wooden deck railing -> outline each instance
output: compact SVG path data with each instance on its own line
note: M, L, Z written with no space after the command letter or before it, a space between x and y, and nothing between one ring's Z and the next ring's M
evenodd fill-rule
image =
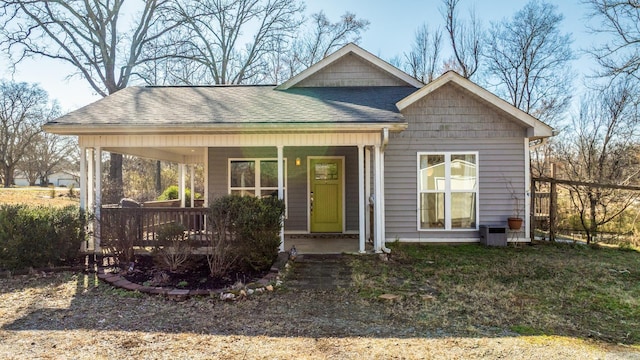
M174 223L182 224L187 232L189 236L200 235L204 233L205 229L205 219L209 208L140 207L142 208L126 208L104 207L101 210L100 231L101 238L103 242L108 241L113 238L127 236L133 242L133 246L148 247L152 247L156 245L158 239L157 234L160 227L167 224Z

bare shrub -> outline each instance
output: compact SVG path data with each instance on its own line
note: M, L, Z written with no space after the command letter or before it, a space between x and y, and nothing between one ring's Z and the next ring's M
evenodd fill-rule
M175 271L188 264L192 254L193 248L193 243L185 231L185 227L181 224L171 223L162 226L158 231L158 241L154 251L154 261L164 267L171 271Z
M124 211L120 208L118 212L103 213L100 220L101 232L101 246L107 253L112 255L117 264L121 267L128 266L135 259L134 245L141 235L141 219L139 215L131 212L134 210Z

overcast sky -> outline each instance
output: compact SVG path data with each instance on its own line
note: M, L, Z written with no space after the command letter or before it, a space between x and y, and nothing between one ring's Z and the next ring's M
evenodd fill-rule
M363 34L360 46L387 61L392 58L409 51L416 29L424 23L433 29L444 24L441 13L441 0L307 0L307 14L323 10L331 20L335 21L346 11L354 12L359 17L367 19L371 22L369 29ZM52 99L57 99L64 111L73 110L101 98L81 79L65 79L74 69L55 61L39 59L25 62L18 67L18 72L12 75L6 71L7 66L0 66L0 76L6 79L39 83L49 94ZM550 0L558 6L558 11L564 15L563 31L572 34L574 40L573 49L579 57L574 64L577 73L581 76L589 72L593 65L592 61L585 55L580 54L580 49L587 47L593 36L588 33L586 27L586 8L577 0ZM473 7L486 28L489 24L511 16L526 4L527 0L461 0L461 15L467 16L468 9ZM6 64L7 59L0 59Z

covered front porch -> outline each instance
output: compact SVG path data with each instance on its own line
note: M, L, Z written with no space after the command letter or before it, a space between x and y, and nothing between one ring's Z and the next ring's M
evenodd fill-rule
M293 245L301 253L384 252L384 149L388 140L388 129L382 128L377 131L363 132L252 134L174 135L164 134L136 136L126 135L80 136L81 156L81 208L93 211L96 217L94 236L87 250L102 253L100 241L109 231L100 227L117 226L112 219L123 216L130 218L133 211L140 220L139 241L140 246L154 242L157 227L167 221L186 221L190 236L198 237L207 235L206 208L193 207L185 208L186 174L190 171L193 189L193 169L195 164L204 166L204 206L217 197L228 194L263 196L276 196L287 203L287 211L281 231L280 251L289 250ZM157 208L151 204L138 209L105 207L102 202L102 157L104 152L112 152L178 163L180 198L179 207ZM342 213L340 228L329 228L314 225L314 220L320 212L321 199L339 195L339 209ZM261 176L254 168L271 166L275 176L267 187L250 182L246 174ZM341 159L341 174L333 174L321 159ZM342 193L327 191L325 184L333 182L342 182ZM253 172L233 171L253 165ZM332 217L334 209L326 208L325 215ZM315 178L323 185L314 188ZM255 155L266 151L264 156Z

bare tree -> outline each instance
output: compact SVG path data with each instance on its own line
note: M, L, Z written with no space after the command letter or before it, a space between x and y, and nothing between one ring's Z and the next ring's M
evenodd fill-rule
M179 1L178 9L188 28L184 35L188 40L185 45L187 51L184 58L189 61L169 61L173 68L189 76L173 77L169 82L190 84L203 82L221 84L259 83L264 77L266 65L266 55L275 52L279 43L285 39L292 37L303 21L302 13L305 6L296 0L214 0L192 1Z
M591 27L592 32L606 34L608 41L602 45L593 47L588 50L594 57L603 70L599 75L606 76L630 75L640 80L640 2L636 0L621 1L617 0L583 0L584 4L588 5L591 9L590 17L601 20L597 25Z
M354 13L348 12L342 15L339 21L332 23L322 11L311 16L314 25L311 33L302 39L304 52L299 55L301 63L304 67L309 67L336 50L350 42L358 42L360 39L360 33L368 28L370 22L365 19L358 19Z
M59 115L59 111L56 105L50 105L47 93L35 84L7 82L1 81L0 86L0 168L4 182L4 187L10 187L13 183L15 170L19 162L23 159L31 144L42 132L41 125Z
M148 55L153 53L144 49L179 24L171 19L170 6L173 0L152 0L144 1L141 11L134 17L121 20L124 10L124 0L112 0L108 1L96 0L75 1L61 0L3 0L0 9L2 38L0 43L16 63L27 57L45 57L59 60L71 65L77 71L69 76L78 75L85 79L94 91L102 96L106 96L126 87L129 83L136 67L143 63L157 59ZM122 155L111 153L110 178L115 185L116 193L110 195L112 201L122 196ZM160 56L169 56L165 52Z
M477 71L480 65L481 51L481 40L483 36L482 27L474 11L470 11L470 18L467 22L459 20L458 5L461 0L443 0L444 8L442 12L445 19L445 26L453 54L453 59L447 62L452 69L457 71L466 78L471 78Z
M488 70L490 81L496 81L498 93L506 97L511 104L528 113L552 124L554 119L565 111L571 98L572 79L570 69L570 62L574 57L570 46L572 42L570 35L561 33L559 28L563 19L563 15L556 13L556 6L536 0L532 0L512 17L491 25L486 54Z
M41 184L45 185L49 183L49 176L58 171L65 170L74 170L75 167L71 158L76 153L77 145L74 138L49 133L41 132L31 142L24 156L18 165L18 169L23 172L32 186L39 180Z
M640 123L639 102L636 89L628 79L623 79L609 88L594 92L582 100L579 116L573 120L572 129L558 144L563 161L565 176L572 180L583 182L610 185L625 185L636 183L640 170L638 139L638 127ZM587 235L587 243L595 240L599 227L613 220L634 202L639 196L638 192L633 192L594 186L571 185L571 201L579 213L581 224Z
M416 31L411 51L404 54L406 63L405 68L407 72L415 78L425 83L431 82L435 78L438 64L440 58L441 48L442 33L440 29L436 29L432 35L425 23Z
M355 13L345 12L337 22L331 22L323 12L311 14L311 24L307 26L301 26L296 37L292 39L280 39L278 48L268 56L270 79L275 83L285 80L317 62L346 44L352 42L356 43L360 41L360 36L368 27L370 23L367 19L358 19Z

